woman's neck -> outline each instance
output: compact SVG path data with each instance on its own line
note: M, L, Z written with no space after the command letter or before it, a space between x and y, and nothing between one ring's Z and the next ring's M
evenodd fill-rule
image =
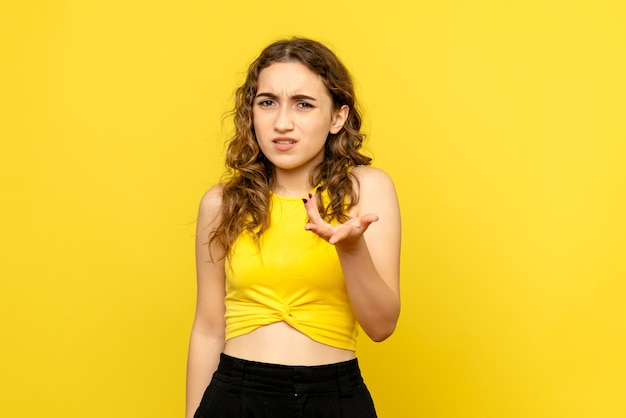
M273 192L279 195L287 197L295 197L307 195L315 187L310 182L310 177L309 172L304 172L298 173L291 171L279 170L274 173L275 177Z

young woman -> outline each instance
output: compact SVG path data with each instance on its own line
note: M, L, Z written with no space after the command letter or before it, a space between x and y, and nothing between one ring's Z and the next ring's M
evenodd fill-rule
M202 198L197 223L197 307L190 340L187 377L187 417L272 417L376 417L373 402L362 378L355 355L358 324L373 341L383 341L393 333L399 316L400 213L394 185L387 173L369 166L370 159L359 152L362 144L361 117L356 108L352 79L344 66L328 48L312 40L297 38L271 43L250 66L245 83L237 90L234 117L236 131L229 144L225 163L230 171L224 182L210 189Z

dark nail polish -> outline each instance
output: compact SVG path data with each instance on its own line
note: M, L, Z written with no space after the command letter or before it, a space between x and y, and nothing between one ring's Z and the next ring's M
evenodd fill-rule
M309 198L312 198L313 197L311 193L308 194Z
M303 203L307 204L306 203L309 201L307 199L303 198L302 199Z

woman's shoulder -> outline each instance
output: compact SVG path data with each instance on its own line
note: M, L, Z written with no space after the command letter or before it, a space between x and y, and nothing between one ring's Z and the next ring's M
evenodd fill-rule
M394 183L391 178L384 170L369 166L358 166L353 169L352 173L357 180L355 186L357 188L358 200L354 208L354 215L361 215L367 213L375 213L382 216L386 214L388 210L397 211L397 196Z
M351 173L354 175L358 182L359 188L362 194L365 191L374 191L374 189L394 187L392 178L382 169L370 166L358 166L353 168Z
M212 187L205 192L202 197L200 203L200 212L206 215L217 215L221 210L224 185L220 183Z

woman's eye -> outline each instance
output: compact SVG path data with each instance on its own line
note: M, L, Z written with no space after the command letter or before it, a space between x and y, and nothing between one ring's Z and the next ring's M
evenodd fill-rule
M267 107L273 105L273 101L268 99L269 100L263 100L259 102L258 103L259 106L263 107Z
M313 108L313 107L314 106L309 103L305 102L301 102L296 105L300 108L306 109Z

